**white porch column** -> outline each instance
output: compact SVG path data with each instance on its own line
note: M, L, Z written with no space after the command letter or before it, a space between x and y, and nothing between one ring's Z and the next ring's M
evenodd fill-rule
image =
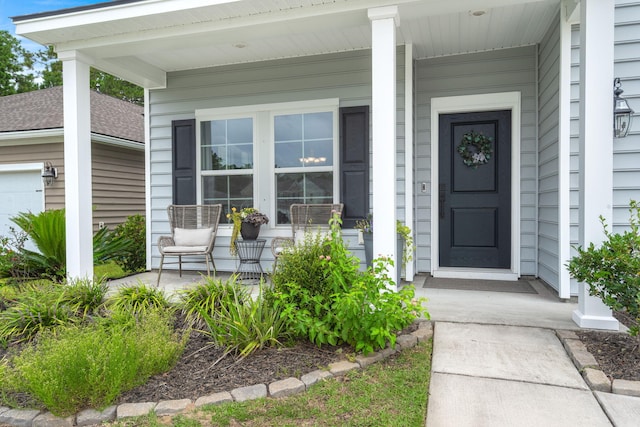
M414 113L413 106L414 101L413 96L414 91L413 88L414 83L413 70L413 44L405 44L405 75L404 104L405 114L404 139L405 161L405 224L411 227L411 235L414 239L417 234L416 227L414 221L414 204L415 190L413 169L414 171L413 130L414 127L413 118ZM414 276L416 254L413 261L407 262L405 273L405 280L412 283ZM402 261L402 254L398 254L398 259Z
M93 278L93 250L92 241L93 231L92 227L91 142L89 76L89 62L76 52L65 52L58 56L63 62L64 126L65 209L66 213L66 261L68 278Z
M603 216L610 224L612 219L613 155L613 133L612 129L613 111L613 94L612 89L613 73L614 25L614 0L582 0L580 28L581 37L580 50L580 197L580 244L585 246L592 242L597 244L603 240L604 236L598 217ZM580 327L617 330L619 326L610 309L604 305L600 299L589 295L588 286L581 282L579 292L579 301L578 308L573 314L573 319Z
M372 29L372 152L373 196L373 219L374 223L373 244L373 257L380 255L390 256L396 265L387 272L395 280L397 268L401 268L401 261L398 257L396 245L397 240L396 233L396 39L395 34L398 11L396 6L369 9L368 13Z

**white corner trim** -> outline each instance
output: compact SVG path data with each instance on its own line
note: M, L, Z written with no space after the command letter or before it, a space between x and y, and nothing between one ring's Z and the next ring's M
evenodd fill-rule
M455 276L448 275L453 274L453 269L444 269L439 267L439 223L437 202L439 167L438 161L439 155L439 114L500 110L511 110L512 129L511 176L511 267L509 271L517 278L520 274L520 163L521 99L521 92L503 92L497 93L431 98L431 131L430 135L431 155L431 262L431 274L437 277L478 278L478 272L484 269L459 269Z

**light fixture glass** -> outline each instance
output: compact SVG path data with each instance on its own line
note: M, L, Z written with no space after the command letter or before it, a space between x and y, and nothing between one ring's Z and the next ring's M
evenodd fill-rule
M619 78L615 78L614 81L614 124L613 122L614 137L619 138L623 138L627 136L632 122L632 114L635 112L630 107L625 99L620 96L623 92Z
M48 186L52 184L54 179L57 179L58 175L57 172L57 168L53 167L51 162L47 161L46 160L41 176L46 185Z

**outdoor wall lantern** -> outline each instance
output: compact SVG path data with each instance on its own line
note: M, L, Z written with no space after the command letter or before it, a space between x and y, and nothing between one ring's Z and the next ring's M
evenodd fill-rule
M624 92L621 88L620 78L614 78L614 137L619 138L623 138L627 136L631 125L632 117L634 110L630 108L626 100L620 96Z
M54 179L57 179L58 175L57 168L53 167L51 163L52 162L46 161L41 175L46 185L48 186L52 184Z

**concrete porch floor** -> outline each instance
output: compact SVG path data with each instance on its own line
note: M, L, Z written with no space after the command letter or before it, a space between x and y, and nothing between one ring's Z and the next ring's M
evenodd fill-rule
M427 307L433 321L438 321L536 327L558 329L580 329L572 320L572 312L578 307L576 302L558 300L557 296L538 279L527 280L537 293L518 293L468 290L426 289L421 286L427 277L423 273L415 276L416 295L428 298ZM164 270L158 287L171 297L179 290L191 288L203 280L202 272L184 271L181 278L176 270ZM109 281L110 293L115 292L119 287L140 283L155 286L157 279L157 269L116 280ZM217 272L216 278L225 280L231 277L231 272ZM260 287L255 284L247 284L251 289L253 294L257 294Z

